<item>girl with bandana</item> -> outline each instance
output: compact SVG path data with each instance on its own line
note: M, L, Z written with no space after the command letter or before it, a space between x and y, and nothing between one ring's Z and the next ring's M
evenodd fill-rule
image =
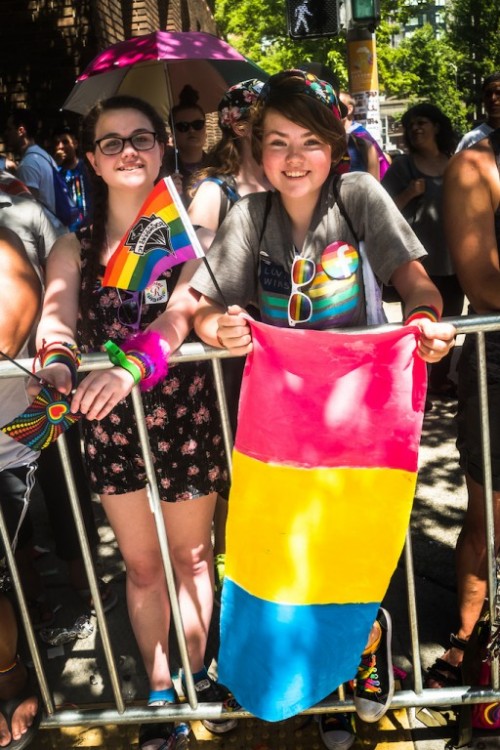
M195 329L208 344L229 349L235 355L247 355L252 349L252 335L244 309L251 303L256 304L263 322L276 326L318 329L345 328L383 322L379 283L393 284L403 299L405 320L421 329L417 352L426 362L437 362L453 347L454 327L440 322L442 299L420 262L426 252L379 183L368 173L335 174L337 165L345 149L345 137L337 98L330 84L300 70L289 70L273 75L263 87L253 116L253 153L275 191L246 196L233 207L212 244L207 257L224 296L223 300L203 267L198 270L190 283L202 296L195 317ZM359 718L374 723L384 715L390 704L394 688L390 648L391 624L389 613L380 608L358 670L354 702ZM320 723L321 735L327 747L348 749L354 740L346 715L323 716Z

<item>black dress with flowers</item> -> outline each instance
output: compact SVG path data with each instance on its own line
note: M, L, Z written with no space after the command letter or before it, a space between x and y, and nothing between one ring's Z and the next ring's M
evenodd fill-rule
M200 497L215 491L225 493L228 487L227 463L223 444L220 420L210 361L172 365L165 380L150 391L143 393L143 401L160 496L163 501L175 502ZM143 488L147 482L131 399L127 398L119 403L107 417L99 421L82 420L86 458L91 486L95 493L108 495L128 493ZM103 350L103 344L110 339L119 345L132 333L130 326L125 324L124 298L127 294L110 287L101 287L101 279L97 279L94 292L95 302L89 310L87 325L78 324L79 343L83 352L89 353ZM166 308L166 303L148 304L143 302L140 317L140 330L145 328ZM173 290L181 268L175 267L160 277L165 280L169 298ZM79 235L82 247L82 265L85 265L85 251L89 244L89 235L84 231Z

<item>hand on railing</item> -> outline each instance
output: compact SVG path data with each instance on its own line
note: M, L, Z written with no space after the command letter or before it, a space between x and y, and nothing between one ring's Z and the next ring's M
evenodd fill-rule
M448 323L442 322L434 322L425 318L419 318L419 319L411 321L411 325L417 326L421 333L417 346L417 350L420 357L425 361L429 363L436 363L448 354L448 353L454 345L457 332L454 326Z

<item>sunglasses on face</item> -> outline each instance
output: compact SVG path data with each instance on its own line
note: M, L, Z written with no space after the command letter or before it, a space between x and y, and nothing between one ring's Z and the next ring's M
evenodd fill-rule
M106 136L95 141L95 145L99 147L100 151L105 155L117 155L123 151L128 141L136 151L147 151L153 149L156 142L157 136L156 132L144 131L136 133L129 137L125 138L117 136Z
M140 326L142 310L142 292L133 292L125 290L121 290L117 289L117 293L120 304L117 310L117 316L120 323L134 331L138 331Z
M191 129L196 131L200 131L204 128L205 124L205 119L197 119L190 122L184 121L175 122L174 126L177 131L183 133L187 133Z

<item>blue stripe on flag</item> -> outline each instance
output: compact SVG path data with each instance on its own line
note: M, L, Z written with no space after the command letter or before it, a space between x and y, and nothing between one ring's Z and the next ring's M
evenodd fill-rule
M379 603L308 605L291 605L268 602L251 595L227 577L224 581L221 618L221 639L218 663L220 682L229 688L243 707L257 717L269 721L280 721L295 715L324 699L341 684L355 677L357 668L370 631L378 611Z

